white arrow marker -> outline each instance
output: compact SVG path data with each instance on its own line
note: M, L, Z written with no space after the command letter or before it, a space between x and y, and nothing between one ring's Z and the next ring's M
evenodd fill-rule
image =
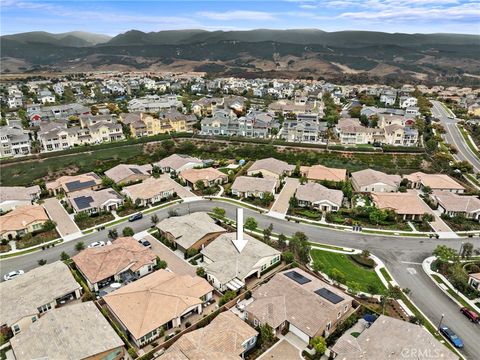
M244 240L243 235L243 208L237 208L237 233L236 240L232 240L232 242L236 248L240 254L245 247L248 242L248 240Z

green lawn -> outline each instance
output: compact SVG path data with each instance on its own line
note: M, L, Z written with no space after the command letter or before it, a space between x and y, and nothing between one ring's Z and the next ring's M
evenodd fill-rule
M476 156L480 157L480 153L475 147L472 143L472 142L468 136L468 134L466 130L462 127L457 125L457 126L463 137L467 145L470 149Z
M375 293L381 293L385 287L373 269L368 269L353 262L347 255L314 249L312 249L311 254L314 261L320 261L325 267L324 272L328 275L335 269L339 270L345 277L345 283L354 282L358 283L359 289L361 291L372 293L372 286L376 289Z

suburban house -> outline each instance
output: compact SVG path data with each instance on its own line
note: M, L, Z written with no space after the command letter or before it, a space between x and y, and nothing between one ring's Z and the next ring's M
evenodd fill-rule
M240 197L256 197L263 198L267 194L274 195L279 185L279 181L276 179L271 177L269 178L263 178L244 176L238 176L235 180L231 187L231 191L232 195Z
M480 273L472 273L468 275L468 283L470 286L478 291L480 291Z
M16 186L10 187L0 187L0 213L6 212L25 205L30 205L40 197L41 189L37 184L33 186L27 187Z
M6 157L10 157L22 155L29 155L31 152L31 144L30 131L23 129L21 123L10 121L8 125L0 126L0 158Z
M184 253L190 249L200 250L220 235L227 231L216 223L206 212L195 212L187 215L171 217L163 220L156 225L161 235L170 241L175 243L176 247Z
M402 193L400 192L372 192L370 195L376 207L382 210L392 210L404 220L420 220L423 214L430 213L429 209L425 203L420 198L417 193L413 192Z
M318 209L319 211L326 212L333 212L337 211L341 208L343 200L343 193L341 190L329 189L322 185L317 183L310 182L303 185L299 185L296 191L295 197L296 197L299 206Z
M208 325L185 334L166 350L166 351L158 360L195 360L200 358L207 359L223 359L227 360L244 358L244 354L255 346L258 336L258 332L237 316L232 311L224 311L215 317Z
M397 191L401 181L401 177L398 175L394 175L386 174L382 172L376 170L367 169L351 173L351 178L353 189L358 192L393 192Z
M431 190L444 191L448 191L454 193L464 193L465 189L463 186L449 176L445 174L428 174L421 172L416 172L403 177L409 181L409 187L416 189L422 189L428 186Z
M14 209L0 217L0 239L12 240L23 236L28 233L41 230L45 222L49 220L49 218L43 206L39 205L26 205Z
M71 258L86 281L91 291L97 291L113 282L125 282L134 280L153 272L156 264L156 254L150 249L145 247L132 237L120 237L113 241L112 243L102 247L92 248L87 248Z
M340 337L331 349L333 359L344 360L370 359L375 360L413 358L452 360L459 359L456 355L435 338L426 328L422 326L383 315L380 315L370 326L361 328L363 329L359 335L353 337L353 333L347 331Z
M279 263L281 259L281 252L243 232L243 209L239 208L237 211L237 231L234 233L224 233L218 237L201 251L205 265L204 268L207 275L207 279L214 287L220 291L232 290L236 291L245 286L247 279L253 277L259 278L262 273L269 268ZM244 242L243 247L239 247L238 241Z
M123 197L114 190L109 188L94 191L89 189L69 193L66 198L68 203L76 213L85 212L89 214L94 214L99 212L116 210L124 201Z
M66 194L73 192L82 190L87 189L96 190L100 188L102 183L102 179L98 175L93 172L71 176L63 176L53 181L46 183L46 189L52 193L53 195L57 195L62 192Z
M141 206L146 206L150 204L154 204L163 200L173 197L175 192L172 180L165 178L159 177L161 178L149 178L140 183L128 186L122 189L122 193L132 199L133 203L137 203Z
M338 182L342 182L346 181L347 173L346 169L334 168L329 168L325 166L318 164L319 165L307 166L303 166L300 168L302 175L306 177L309 181L321 181Z
M67 265L61 261L57 261L52 263L32 269L21 276L9 281L0 282L0 292L2 295L2 300L0 303L0 328L11 328L14 335L24 331L39 319L43 314L72 300L80 298L82 292L81 287L75 280Z
M453 193L449 191L440 191L434 190L430 196L431 199L438 205L438 209L440 212L452 217L459 215L462 215L468 218L476 220L480 220L480 199L476 196L464 196Z
M120 121L128 127L130 131L131 136L135 138L143 137L144 136L155 135L154 131L148 125L153 123L155 120L151 115L144 113L136 112L131 113L125 113L120 115Z
M337 325L350 316L353 311L353 298L341 291L299 268L293 268L276 274L272 279L255 290L252 295L253 302L246 306L247 315L249 322L256 326L267 323L278 333L287 328L291 332L308 344L311 339L316 336L327 336L334 331Z
M103 298L108 309L123 329L138 347L143 346L159 337L163 331L178 327L192 314L202 314L203 304L212 298L213 289L205 279L196 276L178 275L166 270L159 270L153 273L110 293Z
M261 174L265 177L275 178L277 179L283 176L288 175L294 170L295 166L289 164L283 161L273 158L267 158L265 159L261 159L254 162L247 171L247 175L252 176Z
M211 186L224 184L228 182L228 175L216 169L212 168L202 168L198 169L192 168L194 169L187 169L180 172L179 178L184 180L188 186L189 186L194 190L198 190L197 182L202 182L205 187L211 187Z
M39 319L27 329L10 340L15 360L44 359L71 359L94 360L99 359L118 360L123 359L125 354L124 343L93 302L83 302L66 307L62 307L49 312Z
M297 114L296 119L288 119L284 121L280 135L280 137L288 142L316 143L323 142L325 138L327 130L327 123L318 120L318 114Z
M152 172L152 166L148 164L146 165L124 164L120 164L104 172L104 175L111 179L117 184L127 184L141 181L150 177Z
M162 170L160 171L167 172L171 172L173 171L178 174L182 171L187 169L203 167L203 161L197 158L192 157L188 155L180 154L173 154L153 164Z

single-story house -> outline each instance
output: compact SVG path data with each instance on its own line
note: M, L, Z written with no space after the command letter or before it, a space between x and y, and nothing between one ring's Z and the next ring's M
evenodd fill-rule
M84 302L56 309L45 314L27 329L10 340L15 360L48 359L87 359L91 360L98 359L118 360L123 359L125 354L124 343L93 302Z
M106 171L104 175L111 179L117 184L128 184L134 182L138 182L150 177L152 172L152 165L148 164L146 165L124 164L120 164Z
M318 164L319 165L307 166L303 166L300 168L302 175L306 177L309 181L323 181L342 182L346 180L347 174L346 169L335 168L331 168Z
M468 218L476 220L480 220L480 199L476 196L468 196L458 195L457 193L453 193L449 191L433 191L430 197L434 202L438 204L438 209L443 213L449 216L454 217L452 216L462 215Z
M244 176L238 176L235 180L231 187L231 194L240 197L256 197L263 198L267 194L274 194L279 186L279 182L277 179L269 177L270 178L263 178Z
M37 184L33 186L27 187L16 186L12 187L0 187L0 213L9 211L22 206L27 205L31 205L36 200L40 197L41 189Z
M203 167L203 161L197 158L182 154L173 154L154 164L154 165L161 169L162 172L170 172L174 171L177 174L184 170L194 168L198 168Z
M370 169L360 170L351 174L352 185L354 190L358 192L393 192L397 191L401 181L401 177L398 175L394 175L386 174L382 172Z
M0 238L2 239L11 240L23 236L28 233L35 231L41 230L45 222L46 222L50 219L42 205L26 205L25 206L19 207L1 216L0 217Z
M338 211L342 205L343 197L343 193L341 190L329 189L322 185L317 183L311 183L311 182L303 185L299 185L296 191L295 197L296 197L299 206L315 208L323 212L331 212Z
M465 189L463 186L449 176L445 174L428 174L421 172L416 172L403 177L409 181L410 187L416 189L423 189L424 187L428 187L432 190L443 191L447 191L455 193L464 193Z
M176 360L181 359L185 360L208 359L224 359L224 360L244 358L244 354L255 346L258 336L258 332L237 316L232 311L224 311L217 316L206 326L185 334L166 350L166 351L158 360Z
M95 191L88 189L67 194L67 200L69 204L74 210L76 213L85 212L91 214L103 211L109 211L116 210L124 201L123 197L114 190L109 188Z
M283 161L273 158L267 158L265 159L261 159L254 162L247 171L247 175L252 176L262 173L261 174L265 177L279 178L285 175L289 175L296 167Z
M422 215L426 213L430 213L430 211L426 204L423 202L415 192L409 192L403 193L399 192L393 193L382 193L372 192L371 195L372 200L376 207L382 210L393 210L394 212L405 220L420 220Z
M307 343L315 336L327 336L334 331L337 325L350 316L353 311L353 298L335 287L330 285L307 272L299 268L293 268L276 274L273 278L253 291L252 295L253 301L245 308L249 322L256 326L267 323L279 334L285 328Z
M232 290L236 291L245 286L246 280L251 277L260 277L262 272L281 261L281 252L266 244L252 237L247 234L243 234L243 239L247 240L245 247L239 252L233 241L238 239L238 232L236 233L226 233L219 236L202 250L205 271L207 275L207 280L217 289L222 292L228 290Z
M96 173L90 172L89 173L72 176L63 176L53 181L46 183L46 189L54 195L56 195L62 192L67 193L78 191L86 189L96 190L100 188L102 183L102 180Z
M103 297L107 308L123 329L138 347L144 346L158 338L163 331L178 327L192 314L202 314L203 304L211 299L213 295L213 287L204 279L196 276L178 275L166 270L158 270Z
M366 359L373 360L396 359L432 359L454 360L459 358L443 344L436 339L427 329L422 326L383 315L381 315L368 327L364 327L358 336L353 336L354 333L347 331L340 337L331 349L333 353L333 358L339 360L349 360Z
M197 190L197 182L200 181L204 184L205 187L211 187L211 186L224 184L228 182L228 175L216 169L212 168L202 168L198 169L187 169L180 172L179 178L184 180L192 189Z
M88 248L75 255L72 258L78 270L85 279L90 290L97 291L113 282L122 282L134 280L142 277L154 271L156 263L156 254L151 250L140 244L137 240L132 237L120 237L113 241L112 243L102 247L92 248Z
M61 261L57 261L33 269L14 279L0 283L0 292L2 296L0 303L0 328L11 328L14 335L24 331L33 323L35 323L41 315L56 307L64 304L71 300L78 299L81 297L82 290L80 285L76 282L68 266Z
M156 225L161 235L165 237L166 239L175 243L177 248L178 249L185 253L187 250L192 249L200 250L220 235L226 232L224 228L216 224L214 220L205 212L195 212L187 215L171 217L163 220Z
M470 273L468 277L468 283L470 286L478 291L480 291L480 273Z
M149 204L153 204L166 199L172 198L175 192L172 180L165 178L159 177L161 178L149 178L140 183L128 186L124 188L121 193L131 198L133 202L145 206Z

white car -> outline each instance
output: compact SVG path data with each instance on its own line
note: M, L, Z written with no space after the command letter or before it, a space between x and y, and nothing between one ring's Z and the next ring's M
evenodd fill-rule
M98 242L94 242L89 245L88 244L88 248L93 248L102 247L106 245L107 244L103 241L96 241Z
M24 271L22 270L14 270L16 271L12 271L7 274L4 275L4 279L5 281L12 280L24 274Z

